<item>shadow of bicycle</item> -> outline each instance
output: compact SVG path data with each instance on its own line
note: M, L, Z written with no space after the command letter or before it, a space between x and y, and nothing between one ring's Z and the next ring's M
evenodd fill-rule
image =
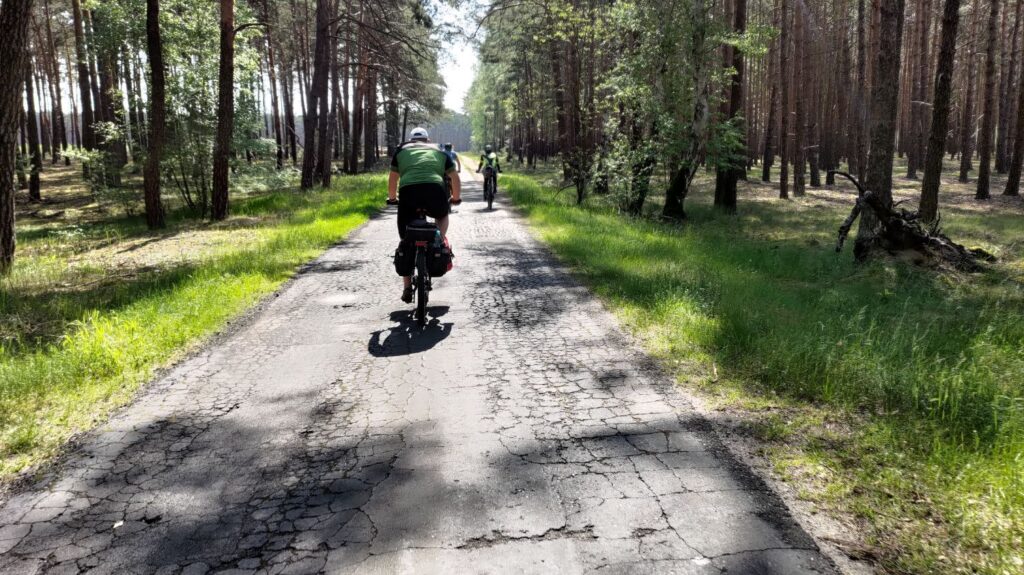
M449 306L437 306L427 308L428 322L422 328L416 323L413 309L405 309L392 312L389 317L396 325L386 330L379 330L372 332L368 344L368 352L375 357L394 357L426 352L448 337L451 333L453 322L442 322L440 318L449 312Z

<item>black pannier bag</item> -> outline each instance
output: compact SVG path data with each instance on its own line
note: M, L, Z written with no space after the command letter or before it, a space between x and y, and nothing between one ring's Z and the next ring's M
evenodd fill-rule
M406 241L401 241L395 252L394 259L394 264L397 275L404 277L412 276L415 269L415 246L412 242Z
M430 246L427 256L427 265L428 271L431 277L442 277L453 268L453 256L451 248L446 237L443 241L437 242L433 242Z

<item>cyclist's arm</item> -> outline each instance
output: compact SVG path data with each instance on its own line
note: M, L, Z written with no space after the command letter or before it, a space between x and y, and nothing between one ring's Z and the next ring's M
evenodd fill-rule
M455 155L455 159L457 166L457 171L461 173L462 168L461 164L461 160L457 154Z
M461 202L461 179L457 171L451 169L448 173L450 180L452 195L452 201L456 203Z
M398 155L401 150L399 146L399 150L395 152L391 159L388 186L388 200L394 202L397 198L397 192L400 179L400 173L398 159Z
M461 194L461 181L458 175L456 164L452 157L446 154L445 159L444 171L446 176L449 178L452 196L452 200L456 203L460 202Z
M388 188L388 197L389 201L395 201L397 198L398 186L400 178L400 174L396 171L392 170L389 175Z

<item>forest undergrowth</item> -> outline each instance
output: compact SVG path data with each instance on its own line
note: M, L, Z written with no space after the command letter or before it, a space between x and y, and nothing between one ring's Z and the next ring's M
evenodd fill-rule
M954 238L999 254L1001 261L983 274L969 275L935 271L884 257L858 265L850 253L835 254L835 231L853 203L853 190L821 188L793 201L778 201L776 190L753 180L740 186L744 204L735 217L712 208L713 174L700 175L690 200L690 220L682 225L621 215L606 198L591 195L580 210L548 175L503 175L501 187L526 214L537 233L608 304L648 348L715 409L737 413L779 477L792 483L800 498L862 532L836 543L851 555L868 559L892 573L1019 573L1024 567L1024 282L1022 204L1018 198L983 208L954 196L971 194L951 182L945 188L944 224ZM906 194L914 194L915 183L906 181ZM897 180L897 200L904 183Z
M0 486L56 453L72 434L92 428L114 409L126 403L155 370L181 357L292 276L297 268L367 220L379 207L384 180L380 174L337 178L330 189L301 193L295 184L265 190L260 178L236 181L231 218L215 224L195 219L184 208L168 213L166 230L147 232L144 220L99 205L70 168L46 173L49 192L44 203L19 205L19 256L10 276L0 278Z

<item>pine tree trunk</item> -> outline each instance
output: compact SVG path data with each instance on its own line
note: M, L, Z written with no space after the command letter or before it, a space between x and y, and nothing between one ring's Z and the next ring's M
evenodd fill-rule
M144 195L147 226L151 230L165 227L164 212L161 199L161 164L166 117L165 74L162 45L159 23L159 0L147 0L146 29L147 54L150 68L150 79L149 92L150 102L148 150L144 172Z
M768 184L771 180L771 169L775 154L772 147L774 134L773 130L777 122L776 111L778 107L778 89L779 81L774 69L779 53L779 44L775 43L769 53L769 59L767 75L767 81L771 84L764 135L762 162L762 181ZM773 25L778 29L779 22L778 18L779 2L776 0L773 12Z
M44 14L46 21L46 30L49 55L47 71L53 91L53 109L55 121L53 123L53 136L62 151L66 151L68 147L68 141L63 108L63 100L60 79L60 71L56 49L56 45L53 39L52 26L48 0L44 0ZM59 160L59 154L54 154L51 159L54 164ZM70 158L65 156L65 164L70 165Z
M788 73L789 57L789 15L788 0L781 0L781 20L779 82L781 87L779 147L780 153L780 198L789 199L788 179L789 175L789 155L790 81Z
M0 68L0 275L8 274L14 261L15 249L15 190L14 186L18 123L22 113L21 98L24 71L28 57L28 26L31 16L32 0L3 0L0 10L0 62L5 63Z
M745 172L745 162L743 158L736 157L732 166L718 166L716 177L716 192L713 204L728 213L735 213L737 202L737 184L741 174ZM729 106L728 112L731 119L738 120L743 109L744 60L742 51L734 47L732 51L732 66L736 72L731 80ZM735 0L734 21L734 33L738 35L744 34L746 30L747 9L746 0ZM745 155L746 139L742 137L739 148L733 152L738 156ZM745 126L741 124L736 127L741 133L745 133Z
M70 49L65 42L65 60L67 72L67 78L69 89L69 98L72 107L71 114L71 121L72 141L75 146L80 147L84 146L79 121L78 109L75 95L74 84L72 59L70 53ZM66 165L70 165L70 158L65 158Z
M870 147L867 170L866 188L877 196L885 206L892 207L892 179L897 123L897 111L899 95L900 63L904 16L904 0L879 0L880 18L878 32L879 45L875 61L870 114ZM855 246L855 256L862 260L877 243L879 221L869 209L862 216Z
M855 87L856 131L855 135L856 173L861 181L866 180L867 158L867 144L869 135L867 131L868 121L867 98L868 81L867 70L867 45L865 0L858 0L857 32L858 40L857 71L857 83Z
M38 117L36 106L35 90L33 84L32 60L30 56L26 60L24 80L27 108L27 134L28 138L30 171L29 172L29 200L35 202L41 201L40 188L40 174L43 168L42 159L42 151L40 145L40 134L37 121Z
M220 55L219 60L217 122L213 161L211 218L216 221L224 220L228 216L229 202L229 159L233 134L234 102L234 83L233 79L234 61L234 0L220 0Z
M1010 162L1018 133L1015 120L1017 109L1016 95L1024 88L1024 68L1018 73L1021 61L1021 43L1024 32L1022 24L1024 17L1024 1L1018 0L1017 5L1015 28L1016 32L1013 39L1009 84L1006 97L1008 120L1006 136L1007 146L1007 153L1006 170L1010 169Z
M1024 89L1020 89L1018 93L1016 129L1017 136L1014 141L1012 157L1010 163L1008 180L1005 188L1003 194L1007 196L1016 196L1020 195L1020 187L1022 168L1024 165L1024 133Z
M341 64L339 60L341 32L341 26L335 26L333 34L334 40L330 56L330 67L331 77L330 94L333 112L331 118L331 137L332 158L340 161L343 151L341 121L345 111L341 96Z
M915 75L914 81L915 85L914 98L911 109L912 135L909 147L909 156L907 178L916 180L919 167L923 165L925 156L926 108L925 102L928 94L927 83L927 76L929 68L929 58L928 41L930 37L930 16L931 4L930 0L921 0L918 6L918 58L917 69L913 71Z
M48 111L53 109L48 105L47 94L46 80L36 67L33 64L33 80L35 84L35 89L38 112L40 144L41 144L41 157L45 157L48 150L53 158L56 154L52 136L52 123ZM36 59L43 60L43 55L39 54Z
M1017 68L1019 31L1020 27L1020 8L1024 3L1018 0L1014 23L1010 33L1011 48L1007 51L1005 41L1005 33L1002 54L1002 62L1000 75L999 112L996 147L996 172L1002 174L1007 173L1009 158L1010 130L1012 106L1012 89ZM1004 25L1009 21L1010 6L1008 3Z
M961 122L960 147L961 160L960 165L959 182L964 183L969 182L969 172L973 170L972 163L974 149L975 109L974 101L977 81L976 76L976 64L978 29L980 20L981 0L975 0L972 15L973 22L971 35L968 43L972 48L966 65L967 71L967 82L965 100Z
M363 132L365 141L363 146L364 156L363 166L365 170L371 170L376 162L377 109L376 92L376 72L372 71L368 71L366 75L366 85L362 91L365 98L364 128Z
M946 144L952 96L952 83L959 18L960 0L945 0L942 24L941 41L938 64L935 76L935 85L931 127L924 167L924 174L920 207L920 217L926 222L934 222L938 214L938 201L944 152Z
M997 34L1000 0L990 0L990 7L986 48L984 107L981 131L979 135L979 168L976 195L977 200L987 199L990 195L990 183L992 152L995 120L996 86L996 50L998 38Z
M329 89L332 79L338 72L335 55L338 51L338 37L329 23L328 33L327 52L324 56L325 63L314 61L313 79L323 64L323 82L318 85L319 92L316 96L319 103L319 113L317 126L316 172L323 187L331 186L332 161L335 156L331 148L334 143L334 134L335 116L338 112L337 107L329 105L331 101ZM328 17L328 24L335 16L333 11Z
M99 122L104 121L102 114L102 96L97 72L95 35L93 25L92 11L86 9L83 13L83 23L85 30L86 49L89 80L93 105L94 121ZM96 146L100 144L96 139Z
M146 105L143 101L142 92L143 83L141 77L142 62L137 52L133 57L133 62L132 71L134 84L137 88L136 93L136 112L137 116L135 121L139 128L140 144L145 147L148 147L148 135L146 113Z
M92 103L92 90L90 84L88 57L85 42L83 16L79 0L71 0L72 4L73 21L76 51L76 56L78 79L80 94L82 146L89 150L95 149L96 145L95 131L93 125L95 121Z
M558 147L562 161L562 172L564 181L568 181L571 177L570 165L568 161L569 149L569 117L566 108L566 98L562 66L562 60L559 54L560 41L555 40L550 43L549 54L552 77L552 83L558 134Z
M128 57L127 50L123 48L121 52L121 61L128 105L128 116L125 120L125 126L130 129L130 133L126 133L125 141L128 148L128 153L134 161L137 157L136 151L134 147L134 140L142 142L141 130L144 128L137 123L137 96Z
M298 166L298 150L296 128L294 109L294 79L292 74L291 63L282 64L283 70L282 92L284 108L284 113L285 133L287 145L287 153L290 158L293 166Z
M316 0L316 26L313 80L309 88L304 123L304 143L301 182L301 189L311 189L315 182L319 180L317 171L319 159L318 138L326 135L317 133L320 125L320 115L322 107L319 100L325 91L329 41L330 0Z
M1016 121L1012 155L1009 164L1009 173L1007 182L1003 192L1004 196L1019 196L1022 173L1024 169L1024 73L1022 73L1017 86ZM1018 6L1018 17L1021 11Z
M117 111L121 104L120 94L118 90L114 67L116 59L115 53L109 47L102 47L97 50L98 75L100 83L100 110L102 121L117 125L121 124ZM121 171L127 162L127 155L124 140L120 138L111 138L99 143L105 154L106 170L104 171L106 184L113 187L121 186ZM108 34L106 16L94 14L93 19L94 28L104 35Z
M267 29L265 43L268 63L268 73L270 85L273 131L276 147L275 153L276 163L277 170L283 169L284 155L284 140L281 125L281 119L280 108L278 98L278 89L277 68L274 57L274 46L272 40L271 30ZM269 14L265 16L269 19Z
M349 157L349 163L350 173L357 173L359 168L360 153L363 136L362 132L364 124L364 91L366 71L363 65L363 51L361 47L357 47L355 57L355 64L351 103L352 117Z
M794 13L794 39L793 43L795 64L793 74L793 88L795 92L795 129L793 145L794 170L793 191L795 197L801 197L805 195L806 154L805 142L806 134L806 88L804 84L804 75L807 58L806 41L804 37L804 17L802 11L798 9Z
M341 153L343 165L343 170L347 173L352 172L349 163L349 148L351 144L351 117L352 107L350 101L350 82L352 58L352 29L351 22L346 18L345 23L345 50L341 67L341 132L342 148ZM352 0L345 0L346 14L352 14Z

